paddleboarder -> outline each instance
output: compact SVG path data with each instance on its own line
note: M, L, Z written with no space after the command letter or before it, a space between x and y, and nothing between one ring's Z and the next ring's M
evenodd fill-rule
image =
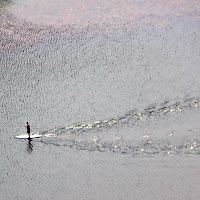
M30 140L30 124L29 126L28 122L23 126L27 127L27 132Z

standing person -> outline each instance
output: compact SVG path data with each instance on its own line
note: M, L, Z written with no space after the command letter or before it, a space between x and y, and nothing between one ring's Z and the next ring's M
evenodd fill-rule
M23 126L27 127L27 132L30 140L30 124L29 126L28 122Z

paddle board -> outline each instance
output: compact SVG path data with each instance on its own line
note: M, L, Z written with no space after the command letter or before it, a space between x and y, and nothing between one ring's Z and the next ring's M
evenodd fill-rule
M29 138L28 134L22 134L24 135L15 136L16 138L21 139L29 139ZM43 136L38 134L32 134L34 135L30 135L30 139L37 138L39 138Z

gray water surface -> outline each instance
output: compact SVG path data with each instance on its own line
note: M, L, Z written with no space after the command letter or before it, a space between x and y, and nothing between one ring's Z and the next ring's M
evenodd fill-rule
M95 177L102 180L100 185L106 183L116 190L120 188L120 183L112 184L109 175L118 175L106 169L106 161L110 166L114 162L118 163L119 169L123 171L123 161L126 170L143 161L130 160L136 158L146 159L164 156L177 156L176 160L186 156L199 156L200 151L199 120L200 92L199 88L200 82L200 42L199 16L195 13L199 9L198 1L195 5L191 4L188 10L169 13L163 11L165 15L157 8L150 14L150 8L129 19L127 15L120 19L119 15L113 19L108 20L109 12L104 16L106 20L83 23L67 21L56 23L57 18L52 17L52 25L41 20L41 24L33 20L40 16L39 10L33 18L24 13L23 17L19 14L24 8L24 2L16 3L2 1L0 13L0 65L1 69L0 78L0 114L1 118L0 129L1 138L0 143L0 177L1 199L67 199L87 199L87 189L91 199L106 199L103 192L111 194L107 198L130 199L133 193L131 189L128 197L124 196L118 196L105 188L100 189L102 193L98 193L99 182L93 185ZM27 130L22 126L27 120L31 124L31 132L39 132L44 137L31 141L17 140L14 136L22 134ZM185 1L180 5L186 9L189 1ZM97 19L94 10L89 18ZM138 0L137 6L133 3L132 8L136 8L139 4ZM31 5L38 1L29 1ZM190 198L195 199L191 192ZM147 190L147 196L152 193ZM111 2L107 7L112 8ZM27 10L31 8L28 3ZM161 196L154 197L158 200ZM97 160L102 162L98 165Z

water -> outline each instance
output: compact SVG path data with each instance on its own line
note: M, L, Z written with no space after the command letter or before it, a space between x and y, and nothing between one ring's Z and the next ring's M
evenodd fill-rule
M161 3L143 1L143 6L140 1L112 2L103 4L99 1L95 1L93 5L88 2L80 2L60 1L56 4L52 1L47 6L46 1L1 1L0 20L1 31L0 36L0 60L1 68L0 79L1 119L0 130L1 138L0 173L1 181L0 186L2 199L64 199L68 197L72 199L133 199L133 190L127 189L132 185L131 180L123 182L124 177L129 178L128 173L139 175L138 181L144 180L143 186L136 187L136 191L143 190L145 177L142 171L132 171L132 166L152 166L151 159L155 161L155 167L163 180L162 167L167 166L165 173L172 174L170 166L166 160L158 161L164 157L173 160L174 156L178 161L172 164L176 168L180 160L184 163L185 170L189 173L190 169L184 159L188 157L195 163L200 153L199 119L200 93L199 87L200 83L199 72L200 52L199 15L199 3L186 1L169 3L165 0ZM23 125L27 120L31 124L31 132L40 132L44 137L33 141L16 140L13 136L25 133ZM149 185L143 197L138 191L136 199L145 198L157 190ZM116 190L120 191L120 183L126 185L126 193L122 195L109 191ZM194 186L193 192L189 192L177 198L197 198L191 195L196 191ZM197 176L192 173L190 178L179 176L186 181L196 181ZM149 172L149 178L153 181L157 172ZM153 195L155 199L163 198L163 194ZM166 199L173 199L176 195L168 196ZM167 185L173 185L169 177ZM99 188L103 183L107 186ZM71 10L71 15L65 10ZM113 184L111 180L119 181ZM127 175L122 172L127 170ZM180 186L184 190L184 185Z

